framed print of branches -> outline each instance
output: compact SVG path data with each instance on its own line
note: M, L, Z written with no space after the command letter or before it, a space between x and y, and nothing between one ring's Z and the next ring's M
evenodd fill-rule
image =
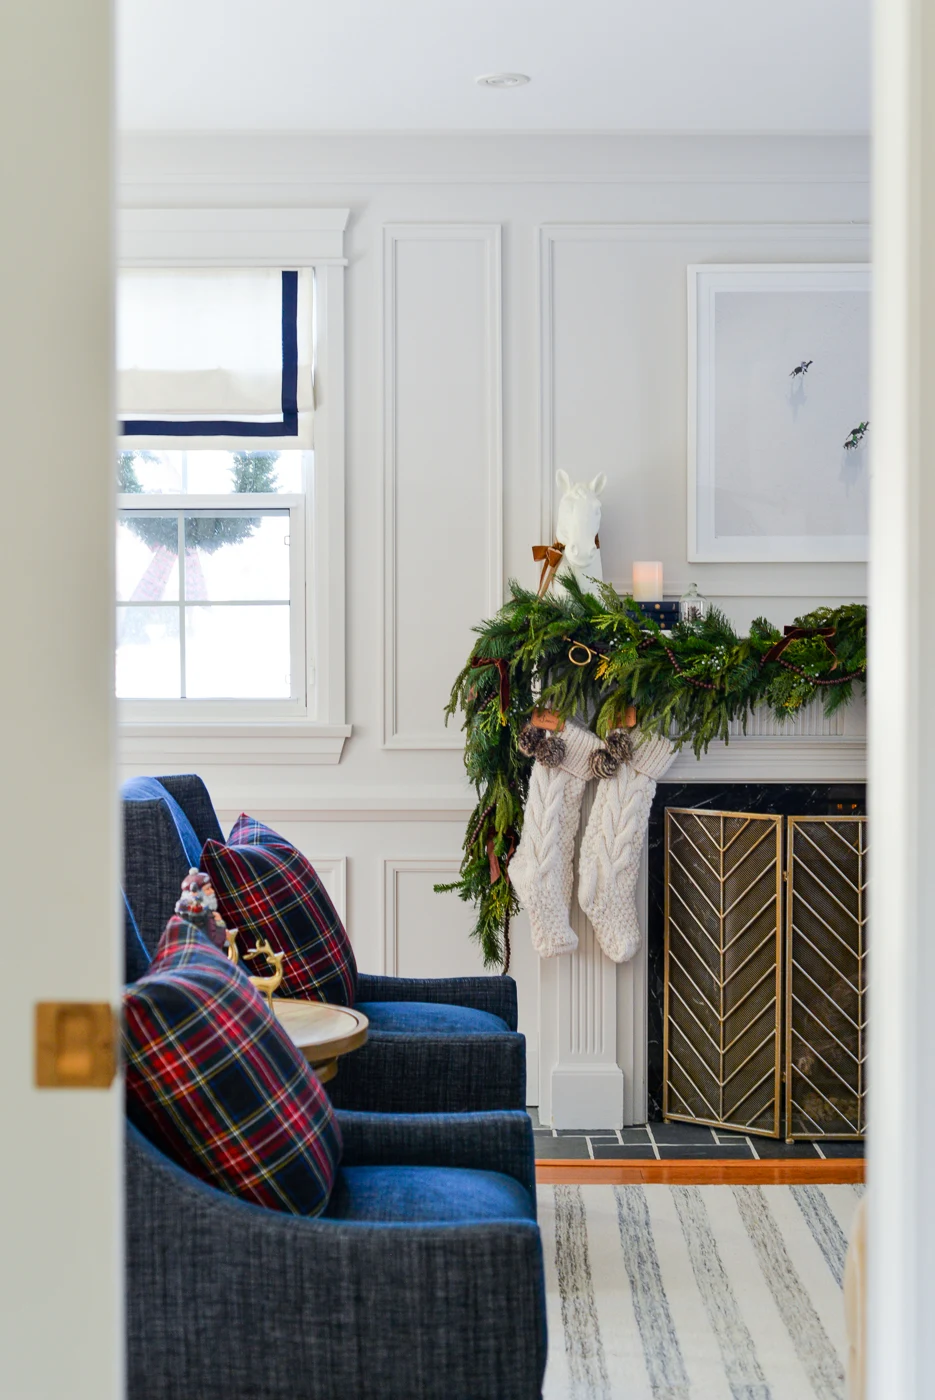
M699 265L689 266L688 557L691 561L750 562L817 562L864 561L867 557L870 422L869 401L869 265L856 264Z

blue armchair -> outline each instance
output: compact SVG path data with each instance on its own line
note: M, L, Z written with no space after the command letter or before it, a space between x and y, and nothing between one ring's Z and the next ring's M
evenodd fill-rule
M343 1112L338 1115L346 1148L327 1213L312 1219L272 1212L237 1200L188 1175L127 1124L127 1344L129 1400L366 1400L539 1400L545 1366L546 1330L542 1249L535 1217L533 1142L530 1118L519 1112L391 1117Z
M516 985L512 978L496 976L432 979L395 978L361 973L358 982L358 1008L371 1019L367 1045L344 1060L329 1090L337 1108L384 1113L449 1113L525 1108L525 1038L517 1032ZM142 943L151 955L177 898L180 881L191 865L197 866L206 840L225 840L204 782L194 775L130 779L124 786L124 828L125 894ZM138 951L128 932L128 959Z

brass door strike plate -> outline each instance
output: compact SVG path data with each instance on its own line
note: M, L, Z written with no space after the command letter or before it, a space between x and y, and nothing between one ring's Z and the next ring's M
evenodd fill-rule
M116 1020L112 1007L107 1002L42 1002L35 1005L35 1081L37 1087L82 1088L105 1088L110 1086L116 1073Z

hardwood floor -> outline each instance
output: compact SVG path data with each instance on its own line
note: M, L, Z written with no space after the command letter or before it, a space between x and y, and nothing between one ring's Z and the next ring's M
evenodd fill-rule
M667 1160L541 1160L536 1162L536 1179L539 1184L624 1184L629 1183L702 1184L819 1184L864 1183L864 1161L858 1158L814 1159L713 1160L707 1158Z

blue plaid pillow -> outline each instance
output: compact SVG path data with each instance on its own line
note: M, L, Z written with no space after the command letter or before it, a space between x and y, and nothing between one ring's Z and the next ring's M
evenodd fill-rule
M166 927L148 973L124 992L127 1111L132 1121L165 1152L194 1175L231 1194L268 1208L309 1216L319 1214L327 1204L341 1157L341 1136L322 1085L242 970L234 965L193 925L175 916Z
M209 840L203 848L201 867L211 878L218 900L219 911L228 927L237 929L241 957L253 947L258 936L267 938L274 950L284 952L283 979L278 995L352 1005L357 997L357 968L354 953L342 922L312 864L291 843L264 824L243 814L236 822L225 845Z

